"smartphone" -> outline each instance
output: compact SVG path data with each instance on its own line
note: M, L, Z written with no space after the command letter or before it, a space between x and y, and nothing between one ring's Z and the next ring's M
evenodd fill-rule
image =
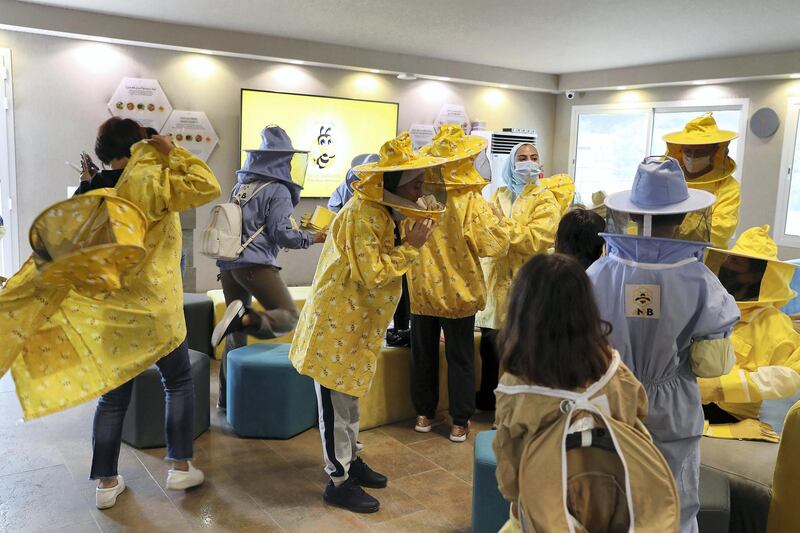
M80 156L82 171L87 172L91 176L93 176L100 170L88 154L84 150Z

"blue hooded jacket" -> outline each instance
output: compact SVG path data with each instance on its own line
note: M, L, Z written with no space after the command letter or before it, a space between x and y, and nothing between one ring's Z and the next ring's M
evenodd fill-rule
M283 180L276 180L264 175L240 171L238 175L238 181L231 193L232 199L242 185L257 182L270 182L244 205L242 212L243 225L242 234L243 242L259 229L262 225L266 225L265 230L245 249L237 260L228 262L224 261L217 261L217 266L222 270L230 270L258 265L277 266L277 257L279 248L294 249L305 249L313 245L314 235L310 232L292 229L290 217L296 204L293 188Z
M357 176L353 171L354 167L371 162L375 162L379 160L378 154L362 154L355 157L351 163L351 169L348 171L344 181L335 189L328 202L328 209L337 214L342 208L352 197L354 193L352 187L354 182L358 180Z

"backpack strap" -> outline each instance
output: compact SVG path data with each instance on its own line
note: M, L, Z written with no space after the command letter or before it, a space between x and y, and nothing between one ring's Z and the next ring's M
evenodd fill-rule
M248 192L251 189L250 184L244 184L234 196L232 200L241 208L247 203L269 184L273 183L273 179L262 183L252 192ZM267 224L264 224L243 243L237 251L237 256L240 256L243 251L265 230ZM242 189L246 189L243 192Z
M262 183L250 193L253 184L243 184L237 193L233 195L232 202L237 204L241 208L260 192L265 187L274 181L270 180Z
M264 230L266 226L266 224L260 227L256 232L243 243L237 251L237 255L241 255L245 248L251 244Z

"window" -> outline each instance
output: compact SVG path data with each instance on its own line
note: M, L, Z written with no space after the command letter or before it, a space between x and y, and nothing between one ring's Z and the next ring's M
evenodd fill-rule
M591 193L602 190L609 194L630 188L638 165L646 155L666 153L666 144L662 139L665 134L681 130L688 121L709 111L713 112L720 129L740 132L740 138L729 145L729 153L741 169L744 146L744 133L746 126L748 100L723 100L701 104L697 102L677 102L595 106L573 106L570 173L574 177L576 186L576 201L591 205ZM798 185L798 199L800 205L800 185Z
M800 246L800 109L800 98L791 98L789 104L786 119L786 127L783 146L783 151L775 225L775 237L779 244L789 246Z
M650 113L646 112L581 114L578 119L578 128L574 175L576 182L576 189L585 204L590 201L592 192L603 190L609 192L624 190L630 186L637 165L647 154L648 136L650 128Z
M15 183L15 169L13 139L13 106L11 88L11 61L10 50L0 48L0 216L3 222L3 229L0 229L0 234L5 233L0 239L0 276L9 277L18 268L17 247L18 232L16 226L16 213L14 209Z

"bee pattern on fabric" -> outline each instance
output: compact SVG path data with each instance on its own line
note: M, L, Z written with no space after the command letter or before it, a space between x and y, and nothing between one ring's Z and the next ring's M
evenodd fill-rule
M625 286L625 311L626 317L633 318L659 319L661 311L661 287L658 285L649 285L629 284Z

